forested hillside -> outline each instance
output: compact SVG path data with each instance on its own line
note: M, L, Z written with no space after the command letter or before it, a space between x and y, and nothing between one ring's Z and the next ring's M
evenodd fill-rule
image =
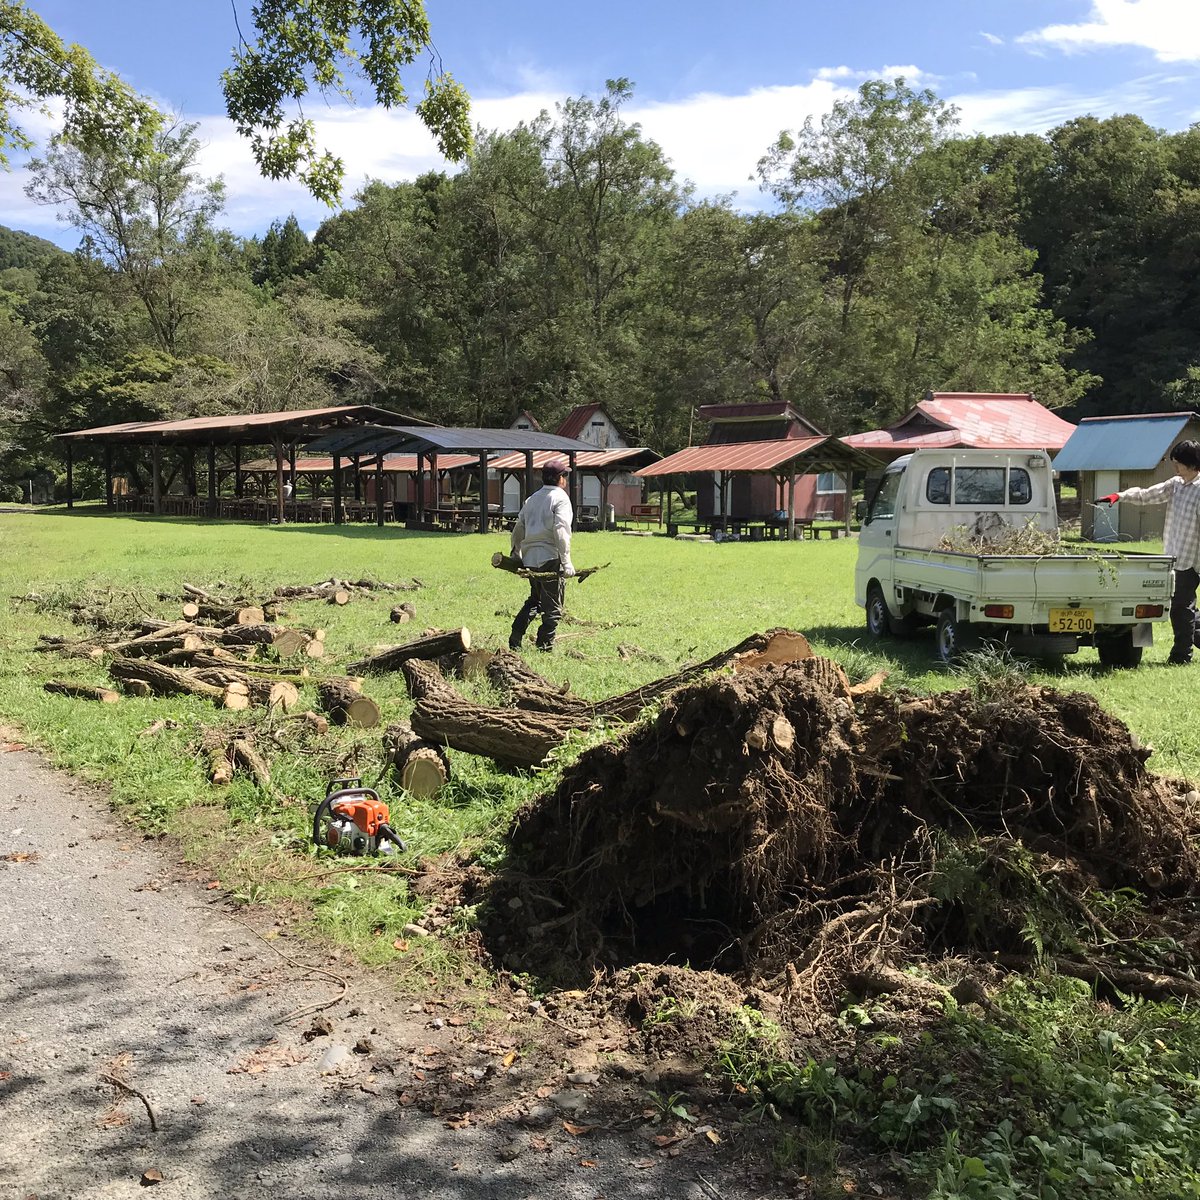
M963 136L948 105L899 81L866 83L854 99L761 149L760 186L727 201L697 200L657 146L621 115L632 86L614 80L601 97L577 97L510 131L481 131L463 169L394 185L372 183L310 235L288 216L249 241L222 229L223 187L197 172L194 129L178 125L157 132L155 154L133 159L58 143L36 164L30 193L67 211L81 238L73 256L12 230L2 236L0 483L53 460L51 431L114 421L369 401L446 423L505 424L526 408L548 426L577 402L603 402L640 442L667 452L685 443L694 406L771 398L791 401L820 427L840 435L894 420L926 389L1028 391L1071 415L1187 408L1200 401L1200 131L1162 133L1132 115L1072 120L1045 135Z

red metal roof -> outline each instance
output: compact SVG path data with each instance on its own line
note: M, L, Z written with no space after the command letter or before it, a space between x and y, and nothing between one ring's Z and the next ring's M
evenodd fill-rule
M578 438L581 432L587 428L591 417L602 410L601 404L578 405L569 412L555 432L559 436L574 438Z
M686 448L634 473L644 478L699 472L731 471L736 472L768 472L808 456L812 461L806 469L825 469L825 463L829 462L829 469L866 464L870 459L846 446L840 439L822 436L814 438L705 445Z
M1076 427L1036 401L1032 394L966 393L930 393L892 427L848 436L843 439L847 444L863 450L906 451L919 448L973 447L995 449L1061 449Z
M578 452L575 457L576 469L582 471L612 468L628 460L646 456L658 457L655 452L646 448L625 448ZM489 464L490 469L501 471L523 471L526 464L525 453L515 452L495 458ZM562 459L566 457L562 452L533 452L533 465L537 470L554 458Z

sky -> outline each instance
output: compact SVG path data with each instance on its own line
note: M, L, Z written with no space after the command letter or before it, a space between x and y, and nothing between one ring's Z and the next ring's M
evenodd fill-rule
M636 90L624 110L702 196L730 196L739 208L765 207L754 166L781 132L820 117L867 78L900 76L958 106L962 132L1042 132L1076 116L1135 112L1153 126L1178 131L1200 120L1200 0L741 0L619 0L578 4L565 0L425 0L438 55L472 96L472 122L486 129L509 130L569 96L601 96L607 79L626 77ZM198 125L203 174L224 179L228 199L220 223L241 236L256 235L293 212L309 234L332 212L294 183L264 180L223 112L219 81L236 39L234 5L245 22L252 0L31 0L31 5L63 40L77 43L163 107ZM400 181L430 169L452 170L412 112L309 99L321 142L346 160L345 204L367 180ZM12 170L0 177L0 222L75 247L79 235L52 210L24 196L27 175L16 158ZM420 61L404 79L418 99L428 65ZM24 124L39 139L53 130L51 121L37 116Z

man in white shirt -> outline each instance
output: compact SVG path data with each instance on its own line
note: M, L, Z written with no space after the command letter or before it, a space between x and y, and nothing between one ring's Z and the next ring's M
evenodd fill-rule
M536 639L537 649L547 652L552 650L557 627L562 618L565 578L575 575L570 553L573 510L566 489L570 468L564 460L551 460L542 469L543 487L527 498L520 511L511 536L511 551L533 575L530 581L530 595L514 619L509 644L511 649L518 650L534 617L540 614L541 622Z
M1200 630L1197 626L1196 596L1200 580L1200 442L1188 440L1178 443L1171 448L1170 455L1176 473L1174 477L1146 488L1131 488L1099 498L1098 503L1131 502L1137 504L1164 504L1168 505L1164 528L1164 553L1174 557L1174 589L1170 614L1175 643L1166 662L1172 665L1186 665L1192 661L1193 645L1200 642Z

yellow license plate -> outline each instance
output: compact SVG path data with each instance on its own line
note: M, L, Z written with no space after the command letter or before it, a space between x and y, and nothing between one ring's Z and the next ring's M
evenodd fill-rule
M1081 608L1051 608L1049 612L1049 633L1060 633L1090 634L1094 632L1094 610Z

